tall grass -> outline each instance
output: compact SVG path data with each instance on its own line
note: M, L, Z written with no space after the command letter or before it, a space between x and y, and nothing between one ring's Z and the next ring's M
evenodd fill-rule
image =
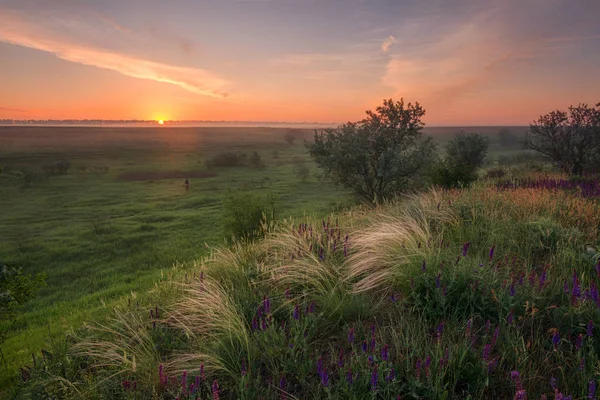
M216 249L204 262L198 263L195 273L177 284L177 295L164 302L159 319L119 312L110 326L101 326L73 347L69 356L89 363L88 374L71 375L69 382L80 393L90 393L90 385L118 398L284 398L431 398L442 399L567 398L595 398L594 388L598 381L600 306L600 266L597 233L600 207L594 200L538 189L501 190L486 183L467 190L432 191L370 210L355 210L326 220L288 221L273 230L261 242L236 242L232 247Z

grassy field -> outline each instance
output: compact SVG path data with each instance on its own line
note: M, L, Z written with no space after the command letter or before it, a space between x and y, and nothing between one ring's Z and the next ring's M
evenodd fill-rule
M205 243L214 245L223 242L221 202L229 190L243 189L263 191L270 190L278 198L277 207L280 216L301 215L305 212L321 216L349 203L343 192L320 184L312 174L318 171L313 167L307 182L302 182L294 175L292 163L294 156L307 157L300 138L293 146L284 141L285 129L194 128L126 129L63 128L0 128L0 142L3 146L0 162L6 170L0 176L0 259L32 273L47 272L47 285L36 299L28 304L22 317L12 326L3 325L2 330L10 330L10 337L1 347L11 372L1 367L3 383L19 364L29 360L32 352L41 349L50 335L60 333L104 312L123 296L132 292L142 293L153 285L164 269L168 269L176 262L184 263L206 254ZM191 189L186 193L183 183L188 174L174 179L147 179L169 171L207 171L203 161L220 151L259 152L265 165L264 169L244 167L214 169L215 177L191 178ZM42 166L64 158L72 164L68 174L42 178Z
M16 323L0 327L9 335L1 347L7 367L0 367L1 386L6 386L18 367L31 360L31 354L47 346L49 340L92 319L107 315L114 305L144 294L175 263L184 269L209 252L206 245L223 244L224 236L222 202L230 190L270 191L276 196L278 217L324 216L348 207L353 202L346 192L322 183L318 178L318 169L310 162L302 141L312 136L312 131L280 128L81 128L73 127L0 127L0 165L5 166L0 178L0 220L0 261L21 267L28 273L47 273L47 285L36 299L27 304ZM207 168L206 161L222 151L260 154L265 167ZM489 165L493 165L499 155L515 155L517 150L503 148L494 140L498 127L463 129L482 132L492 139ZM69 160L71 167L68 174L45 177L43 167L60 160ZM304 183L294 174L293 161L297 157L306 159L310 167L310 175ZM429 130L441 147L461 128L431 128ZM285 133L297 135L296 143L291 145L284 140ZM191 178L191 188L187 192L183 184L185 178Z

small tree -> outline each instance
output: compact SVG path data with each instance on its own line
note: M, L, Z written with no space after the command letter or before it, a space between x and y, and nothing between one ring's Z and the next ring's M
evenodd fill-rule
M594 171L599 164L600 155L600 103L597 103L596 108L590 107L586 104L580 104L576 107L570 105L568 112L557 110L542 116L532 124L526 135L525 147L536 151L544 155L563 171L570 174L579 175Z
M294 171L298 179L304 182L307 180L310 174L310 168L307 164L306 160L302 158L298 157L294 157Z
M375 111L366 111L367 118L359 122L345 124L335 129L326 129L321 132L315 131L314 144L307 143L308 150L318 166L324 169L325 175L332 178L334 182L352 190L358 198L364 201L376 203L391 198L397 194L409 190L419 183L419 178L425 167L430 161L435 147L430 138L424 138L421 131L425 124L420 120L426 112L418 103L405 105L403 98L399 103L390 99L384 101L382 106L377 107Z

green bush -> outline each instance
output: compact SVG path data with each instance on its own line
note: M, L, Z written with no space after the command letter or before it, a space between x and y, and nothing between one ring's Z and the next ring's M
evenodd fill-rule
M242 165L245 160L243 159L242 154L233 152L219 152L210 159L206 160L206 165L211 168L214 167L220 168L221 167L236 167Z
M293 161L294 165L294 173L296 174L297 178L303 182L305 182L308 178L310 174L310 168L307 164L306 160L303 159L299 157L295 157Z
M235 239L254 239L263 236L268 225L276 218L275 199L272 193L261 194L248 191L229 192L223 203L225 233L226 237L231 237Z

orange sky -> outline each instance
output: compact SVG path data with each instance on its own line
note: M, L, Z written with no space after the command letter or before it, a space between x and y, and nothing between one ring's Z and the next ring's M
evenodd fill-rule
M366 109L373 109L388 97L420 102L427 111L425 122L429 125L524 125L545 112L583 102L594 104L600 100L600 3L596 0L483 0L476 2L461 0L404 1L324 0L236 0L212 1L106 0L99 2L80 0L3 0L0 4L0 118L29 119L165 119L336 122L361 119Z

